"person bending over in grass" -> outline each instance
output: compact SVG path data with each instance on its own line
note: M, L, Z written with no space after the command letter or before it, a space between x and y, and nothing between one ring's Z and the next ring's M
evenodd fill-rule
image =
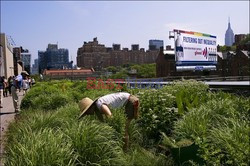
M139 114L138 110L139 108L139 99L136 97L128 93L124 92L117 92L119 93L114 93L103 96L94 100L94 101L87 97L82 99L79 104L80 109L81 113L79 117L79 119L86 115L91 115L96 114L100 121L103 121L103 114L108 118L112 118L112 113L110 109L114 109L119 108L125 106L125 110L126 116L127 117L125 129L124 148L125 152L128 149L129 143L128 127L132 119L137 119Z

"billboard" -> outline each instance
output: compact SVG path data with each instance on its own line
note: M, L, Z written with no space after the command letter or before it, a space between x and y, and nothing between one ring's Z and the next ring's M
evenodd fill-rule
M190 67L185 67L185 69L190 69L199 70L216 68L215 66L217 63L217 45L216 36L211 35L197 32L192 32L188 31L178 30L174 29L175 47L175 54L176 66L189 66ZM179 68L183 68L184 69L183 67L179 67ZM209 67L206 65L210 65Z

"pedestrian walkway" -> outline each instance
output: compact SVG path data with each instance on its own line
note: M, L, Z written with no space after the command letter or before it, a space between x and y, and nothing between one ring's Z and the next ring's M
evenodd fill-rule
M13 121L15 117L16 114L14 108L12 98L12 96L8 96L8 97L3 98L3 108L0 108L0 166L3 166L2 160L4 156L4 149L5 135L9 125L9 123ZM19 101L19 105L20 104L23 97L23 93L22 92L18 92Z

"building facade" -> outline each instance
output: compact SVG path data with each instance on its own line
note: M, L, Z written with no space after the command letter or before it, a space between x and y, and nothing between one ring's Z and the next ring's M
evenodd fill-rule
M77 65L78 67L91 68L95 68L96 70L101 69L110 65L110 62L111 56L109 52L107 52L107 48L103 45L98 43L97 38L94 38L93 41L86 43L88 42L84 42L84 45L80 48L78 48L77 55Z
M28 49L24 49L21 47L14 47L13 50L14 69L14 74L16 75L20 74L21 71L24 70L28 72L30 75L31 73L31 54Z
M73 63L69 62L69 54L68 49L60 48L59 50L57 44L48 44L46 51L38 51L38 57L39 73L42 73L46 68L47 70L54 69L63 69L72 68L72 64Z
M232 29L231 28L230 21L229 19L228 26L228 27L225 34L225 45L228 46L232 46L234 43L234 34Z
M45 78L52 79L78 79L76 80L83 79L87 79L89 77L93 77L94 71L90 69L78 69L80 70L73 69L55 70L52 69L50 70L45 69L43 73L43 76L44 74Z
M121 66L127 64L135 64L154 63L159 52L158 50L150 51L151 50L145 51L144 47L140 49L138 44L132 44L131 47L131 51L127 48L125 48L121 49L121 45L119 44L113 44L113 47L105 47L105 45L101 44L99 44L97 38L94 38L93 41L88 42L84 42L83 46L79 48L78 47L77 56L77 65L78 67L87 68L93 68L96 70L100 70L103 68L110 66Z
M0 70L1 76L5 76L7 78L14 75L14 69L13 52L13 47L9 41L5 33L1 33L0 36L1 53L1 61L0 65L1 72Z
M28 50L25 50L25 52L22 52L21 55L21 60L23 64L23 69L29 73L30 75L31 73L31 52L30 54Z
M14 67L13 71L14 69L14 75L16 75L20 74L20 73L23 69L23 62L21 60L21 56L22 48L20 47L14 47L13 50L13 55Z
M235 37L235 43L236 45L241 44L239 43L247 37L247 35L245 34L236 34Z
M3 66L4 63L3 54L3 47L4 46L0 45L0 76L3 76L5 72L4 68L4 64Z
M34 65L33 63L31 70L32 68L31 73L31 74L36 75L34 74L38 74L38 59L35 59L34 61Z
M164 47L164 41L162 40L158 40L154 39L156 40L149 40L149 50L160 50L161 47Z
M250 67L249 69L250 63L250 57L248 51L238 50L236 52L230 51L223 53L219 56L218 55L218 60L217 71L218 75L225 77L228 76L249 76L250 72Z

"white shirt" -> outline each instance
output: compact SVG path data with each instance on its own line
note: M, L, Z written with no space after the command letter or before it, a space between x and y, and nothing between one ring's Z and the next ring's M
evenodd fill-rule
M118 92L120 93L115 93L106 95L99 98L96 102L96 104L99 110L101 110L102 103L103 104L107 104L105 105L109 106L114 109L116 108L120 108L124 106L124 104L128 101L130 94L125 92Z
M28 80L23 80L23 89L29 89L29 84Z

